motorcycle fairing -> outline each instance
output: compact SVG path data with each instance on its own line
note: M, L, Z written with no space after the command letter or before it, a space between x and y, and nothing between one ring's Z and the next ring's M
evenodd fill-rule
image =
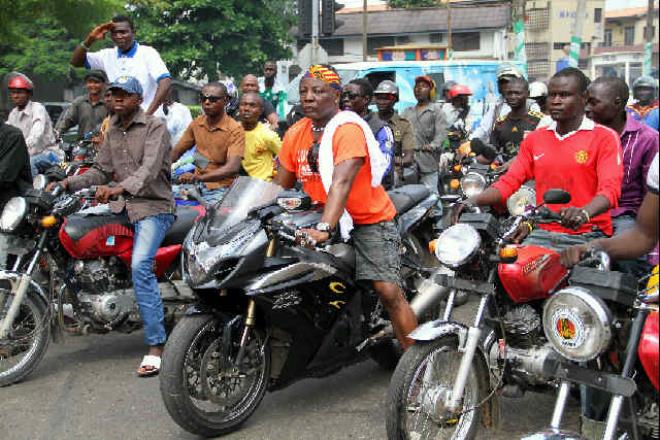
M154 257L155 268L154 272L157 278L161 278L180 254L181 248L181 244L159 247ZM119 258L125 263L127 267L131 267L132 257L132 248L119 254Z
M659 342L659 311L652 311L647 317L642 332L638 348L638 355L643 368L656 391L660 391Z

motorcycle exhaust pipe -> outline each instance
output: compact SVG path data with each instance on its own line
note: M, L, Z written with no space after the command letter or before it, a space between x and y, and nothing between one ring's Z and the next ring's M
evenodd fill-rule
M428 278L424 279L418 288L418 293L412 300L410 305L418 319L434 307L438 305L442 300L446 298L450 289L444 286L438 285L434 280L436 276L442 274L453 276L454 272L452 270L442 267L435 270Z

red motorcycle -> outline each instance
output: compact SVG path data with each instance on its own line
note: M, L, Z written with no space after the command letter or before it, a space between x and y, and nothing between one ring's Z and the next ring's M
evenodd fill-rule
M660 391L658 289L658 269L657 265L646 288L637 294L637 280L629 275L606 271L609 267L609 258L601 251L589 258L599 260L599 269L577 266L571 274L570 287L561 290L546 302L543 313L544 330L549 341L562 360L548 372L559 380L560 384L549 429L526 437L525 440L582 439L580 435L562 430L562 419L572 384L588 386L590 401L584 403L591 413L582 415L582 435L589 440L611 440L618 439L643 440L660 438L659 395Z
M52 334L58 336L64 327L64 316L81 333L114 331L131 332L142 325L132 290L130 270L133 241L133 228L125 216L108 213L79 212L82 200L90 197L94 189L84 190L72 195L60 195L61 187L50 193L43 190L32 190L23 197L12 198L6 205L0 217L0 227L3 233L10 235L9 255L17 255L12 270L0 271L0 386L17 382L29 374L37 365L45 353ZM166 322L174 319L173 313L183 305L195 299L181 276L179 260L183 241L195 221L203 216L205 211L202 206L177 207L177 219L165 237L155 257L155 269L166 310Z
M444 318L421 325L409 336L416 342L402 357L391 380L388 399L387 432L390 440L454 439L474 439L480 424L490 428L496 421L497 396L520 397L527 390L550 385L551 381L543 372L558 361L558 356L544 337L541 317L543 301L567 283L568 271L561 265L559 253L541 247L510 245L511 239L522 222L532 219L537 222L559 221L558 215L542 205L499 223L492 214L479 212L464 213L457 224L446 229L435 242L435 255L448 273L437 272L434 278L437 294L448 294ZM455 297L460 290L481 297L472 326L467 326L452 319ZM562 190L550 190L544 196L544 204L568 203L571 195Z

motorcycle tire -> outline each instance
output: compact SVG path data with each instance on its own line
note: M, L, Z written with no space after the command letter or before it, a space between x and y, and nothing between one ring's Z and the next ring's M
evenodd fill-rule
M433 420L431 416L436 416L441 412L442 396L451 391L462 355L457 348L458 342L456 337L446 336L430 342L418 342L404 353L392 377L388 393L387 414L386 420L388 440L474 440L480 425L482 409L473 407L484 400L488 392L488 372L482 360L476 355L466 383L462 412L458 419L445 421ZM424 389L424 382L439 374L443 374L442 384L432 389ZM424 424L420 429L418 422L409 426L416 412ZM415 401L408 401L414 391L419 391L419 395ZM425 370L429 362L433 362L434 367L430 374ZM436 355L442 357L433 359Z
M254 383L249 386L244 395L234 399L236 404L229 404L230 397L226 397L224 402L220 402L223 397L216 395L210 398L208 392L221 390L225 391L232 379L223 381L223 377L229 373L226 366L235 367L231 360L231 351L229 362L223 361L221 366L217 352L212 352L215 343L222 343L224 322L220 322L212 315L185 316L178 322L165 346L161 369L159 376L161 396L170 415L176 423L188 432L205 437L215 437L234 431L251 416L258 406L265 394L270 373L270 349L268 344L263 344L264 338L257 330L252 331L249 344L255 343L250 349L257 353L259 364L249 365L251 371L257 371ZM229 342L233 348L238 344L242 331L233 331ZM196 348L203 351L198 364L194 364ZM215 376L202 377L214 371L213 362L218 362ZM210 404L217 404L217 410L207 410ZM201 401L205 408L196 406L196 401ZM250 376L241 370L243 377ZM209 362L204 364L204 358L208 358ZM243 359L252 360L250 356ZM234 370L234 374L238 374L238 370Z
M31 373L41 361L47 350L51 337L50 323L48 319L48 305L32 291L28 291L25 297L13 324L9 336L0 341L0 387L6 386L19 382ZM21 336L21 331L24 326L32 327L33 334L29 338L29 343L26 348L17 344L26 336ZM12 353L23 354L22 358L12 366L6 365ZM0 290L7 292L5 307L8 308L13 296L7 290L6 286L0 286ZM0 318L4 315L4 311L0 313Z

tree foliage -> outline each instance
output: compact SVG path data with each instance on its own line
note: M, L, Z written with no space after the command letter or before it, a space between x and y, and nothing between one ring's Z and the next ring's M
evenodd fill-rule
M0 0L0 77L11 71L22 71L55 78L65 77L72 71L69 62L73 49L89 30L99 22L107 21L114 11L122 11L122 3L116 0Z
M393 8L409 8L424 7L428 7L439 6L440 2L437 0L388 0L388 5Z
M171 1L135 0L128 7L135 19L139 39L157 48L173 76L217 79L219 71L230 76L238 77L248 72L260 72L262 63L268 59L278 59L290 56L287 45L291 40L289 30L296 20L293 11L294 2L290 0L177 0Z

